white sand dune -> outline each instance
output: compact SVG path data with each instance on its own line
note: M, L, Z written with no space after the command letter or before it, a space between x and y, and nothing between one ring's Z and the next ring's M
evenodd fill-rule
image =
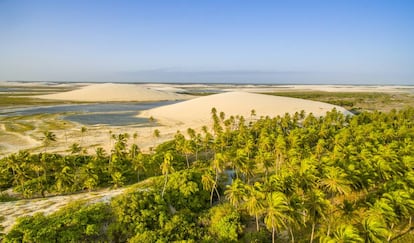
M189 99L192 96L161 90L157 90L133 84L121 84L105 83L103 84L94 84L79 88L79 89L71 91L45 95L35 96L37 98L56 100L85 101L92 102L124 101L156 101Z
M193 127L197 127L201 125L208 125L211 121L211 108L216 108L218 112L224 112L227 117L239 115L249 118L252 110L256 110L256 117L265 116L273 117L279 115L283 116L286 112L292 114L304 110L307 114L312 113L316 116L323 116L326 112L335 108L339 111L345 114L351 114L347 110L341 107L325 103L301 99L244 92L228 92L219 94L202 97L170 105L159 107L142 112L139 116L146 117L152 116L163 124L168 125L187 125Z

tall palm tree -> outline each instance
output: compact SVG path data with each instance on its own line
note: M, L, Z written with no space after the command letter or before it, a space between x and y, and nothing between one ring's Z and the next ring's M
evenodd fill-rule
M46 131L42 134L44 135L43 139L44 145L44 153L41 158L41 160L44 170L44 175L43 173L44 179L43 181L47 181L47 170L48 172L47 163L47 159L48 157L46 153L47 152L47 148L51 143L56 141L56 136L53 132L47 131ZM43 192L42 190L42 194L43 196Z
M329 200L325 199L325 194L321 191L318 189L314 189L310 191L309 190L306 196L307 196L306 206L309 211L310 220L312 227L310 239L310 243L312 243L314 239L315 228L318 221L325 219L326 215L331 205L330 204Z
M51 143L56 141L56 135L52 132L48 131L44 131L46 132L43 132L43 138L42 138L44 145L44 150L45 154L47 152L47 148Z
M225 161L225 158L223 154L221 153L216 153L211 166L215 173L214 185L213 187L217 194L219 200L220 202L220 194L219 194L217 189L218 185L219 175L223 170Z
M213 202L213 198L214 192L215 190L219 198L219 194L217 191L215 180L214 171L211 169L207 169L203 174L201 179L204 190L210 191L210 206L212 206Z
M256 182L254 186L250 185L246 185L246 193L244 199L245 203L245 207L250 216L254 216L256 221L256 230L258 231L260 230L259 221L260 216L264 213L265 205L265 193L262 192L261 185L260 183Z
M83 126L82 126L80 131L81 131L80 145L83 146L84 146L83 141L84 134L87 132L87 128Z
M154 148L155 148L157 141L158 138L159 140L160 136L160 131L159 129L155 129L153 133L154 141L153 149Z
M226 197L233 206L237 209L239 208L239 207L246 195L245 186L243 182L240 179L236 178L232 183L231 185L226 185L227 189L224 193Z
M174 169L172 165L172 162L174 158L171 152L169 151L167 151L164 156L164 158L163 162L160 167L161 167L162 174L164 175L164 184L162 192L162 198L163 198L166 187L168 181L168 177L169 173L174 172Z
M145 171L146 170L145 165L144 155L142 153L138 153L138 155L137 156L133 158L132 163L133 167L137 174L137 180L139 183L140 179L140 172L141 170Z
M277 230L281 230L287 227L287 221L291 220L289 216L289 209L286 197L283 193L279 192L273 192L266 195L266 204L265 208L264 221L267 228L272 230L272 243L276 242L275 241L275 235Z

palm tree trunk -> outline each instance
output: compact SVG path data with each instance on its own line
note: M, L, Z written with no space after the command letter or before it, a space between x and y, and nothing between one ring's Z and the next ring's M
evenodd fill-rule
M166 174L164 182L164 184L162 192L162 199L165 191L168 178L168 174Z
M329 236L330 234L330 230L331 226L330 222L328 222L328 228L326 236Z
M292 227L289 227L289 231L291 236L291 242L294 243L295 241L293 232Z
M315 224L313 221L312 226L312 230L311 234L310 243L314 242L313 241L314 235L315 226Z
M275 229L276 228L272 227L272 243L276 242L275 241Z
M212 206L213 200L214 189L214 185L213 185L210 195L210 206Z
M217 189L217 187L215 187L215 190L218 197L218 199L219 203L221 199L220 200L220 195Z
M260 229L259 228L259 220L257 212L255 215L256 219L256 225L257 231L258 233Z
M391 224L391 229L389 235L387 239L388 242L390 242L392 236L392 232L394 225L394 223Z

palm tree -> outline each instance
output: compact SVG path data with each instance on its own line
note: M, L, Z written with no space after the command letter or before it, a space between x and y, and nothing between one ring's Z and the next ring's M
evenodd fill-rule
M325 219L326 215L331 205L330 204L329 200L325 199L325 196L323 192L318 189L313 189L313 190L307 192L307 200L306 204L309 211L310 220L312 225L311 237L310 238L310 243L312 243L314 239L315 228L318 221L322 219Z
M146 170L145 165L144 155L141 153L140 153L135 157L133 158L132 163L133 167L137 174L137 180L139 183L140 179L140 172L141 170L145 171Z
M227 189L224 193L226 197L233 206L237 209L239 209L238 208L242 202L244 197L246 196L245 186L243 182L240 179L236 178L232 183L231 185L226 185Z
M346 179L346 173L341 168L337 167L326 167L326 168L323 173L323 177L318 181L319 186L333 197L336 193L337 194L347 195L351 190L350 185L349 187L350 182Z
M254 109L252 109L250 113L251 119L254 119L252 118L256 116L256 110Z
M124 184L125 179L121 172L117 171L113 173L111 173L111 174L112 181L110 182L114 185L114 189L115 188L125 185Z
M213 202L213 197L215 189L217 194L219 197L219 193L217 191L214 174L214 171L211 169L207 169L203 174L201 179L204 191L205 190L210 191L210 206L212 206Z
M47 152L47 148L50 144L51 142L55 142L56 140L56 135L52 132L48 131L44 131L46 132L43 132L43 138L42 138L44 145L44 150L45 148L44 152L46 153Z
M182 150L185 155L186 158L187 168L191 167L190 166L189 159L189 155L193 152L194 148L193 144L191 140L185 140L183 144Z
M329 236L322 238L320 242L327 243L360 243L364 242L364 241L358 233L358 230L354 227L352 225L342 224L334 231L333 236Z
M172 165L172 162L174 158L171 152L169 151L167 151L164 156L164 158L163 162L160 167L161 167L162 174L164 175L164 184L161 196L163 197L166 187L168 179L168 174L175 171Z
M80 131L81 131L80 145L83 146L83 137L86 132L87 132L87 128L83 126L82 126Z
M44 145L44 153L41 158L42 165L43 163L44 172L43 177L44 175L44 180L42 181L47 181L47 170L48 172L47 163L47 156L46 151L47 153L47 148L50 144L51 142L55 142L56 140L56 136L53 132L47 131L46 131L42 134L44 135L43 139ZM42 197L43 195L43 190L42 192Z
M61 170L56 176L56 187L57 191L62 192L67 192L71 191L71 187L74 183L74 174L72 168L71 168L68 166L64 166Z
M157 140L160 136L160 131L157 129L155 129L153 133L154 141L154 148L155 148Z
M225 159L222 153L217 153L216 152L215 157L212 162L212 169L214 170L215 174L214 185L213 187L217 194L219 200L220 202L220 196L217 189L218 183L219 175L223 170Z
M132 154L132 158L134 159L137 152L139 152L139 147L136 143L136 141L138 137L138 133L136 131L133 135L133 145L131 147Z
M250 216L254 216L256 220L256 228L258 232L260 230L259 225L259 219L262 214L263 214L265 206L265 195L262 191L260 183L256 182L254 186L248 185L246 185L246 193L244 199L245 203L245 207Z
M387 230L385 222L380 218L375 216L369 216L363 220L362 223L362 233L364 238L364 242L371 242L378 243L387 241L387 236L389 235L389 231Z
M82 149L80 145L76 143L73 143L70 147L71 154L78 154Z
M272 243L276 242L275 241L275 235L276 231L287 227L287 223L290 219L289 214L289 209L286 197L283 193L279 192L273 192L268 194L267 195L266 199L265 214L264 221L267 228L272 230Z

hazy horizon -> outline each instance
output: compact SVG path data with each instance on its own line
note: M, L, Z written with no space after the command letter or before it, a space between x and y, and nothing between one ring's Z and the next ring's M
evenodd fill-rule
M181 0L173 1L79 1L50 1L2 0L0 6L0 80L20 81L123 82L194 83L253 83L276 84L351 84L410 85L414 84L414 9L414 1L304 1L296 0L287 2L275 1L218 1L198 2Z

